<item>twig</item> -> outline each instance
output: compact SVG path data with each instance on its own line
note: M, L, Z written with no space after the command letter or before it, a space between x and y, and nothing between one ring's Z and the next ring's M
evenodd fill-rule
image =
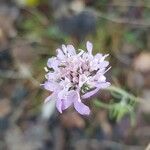
M150 150L150 143L149 143L145 150Z
M21 73L10 70L4 71L0 70L0 76L1 78L14 79L27 79L31 80L31 81L35 86L39 86L40 84L35 78L34 79L32 75L28 75L28 76Z
M114 104L110 104L104 103L101 101L99 101L95 100L94 103L96 106L102 107L106 109L110 109L109 110L114 108Z
M124 24L128 24L142 26L146 27L150 27L150 20L146 19L148 20L140 19L135 20L123 17L110 16L110 14L105 14L99 11L89 8L85 9L88 11L94 12L92 13L96 15L95 16L99 18L103 18L110 21L117 23Z
M97 14L97 17L103 18L113 22L120 23L129 24L136 25L145 26L149 27L150 25L150 21L149 20L145 20L141 19L135 20L132 19L132 20L128 18L114 17L113 17L109 15L104 14L104 13L99 12L95 13Z
M119 87L112 85L111 86L105 89L106 90L107 90L111 92L116 92L114 93L120 94L120 96L124 97L131 100L132 101L145 104L148 105L150 105L145 99L138 97L137 97L132 94L131 94L124 90ZM110 109L111 109L115 106L112 104L108 104L101 102L98 101L99 102L96 101L96 102L93 103L97 103L95 104L100 105L105 108Z
M146 104L144 103L148 104L147 101L139 97L134 96L134 95L129 93L122 89L113 85L112 85L105 90L107 90L112 91L118 93L122 95L126 95L125 96L130 98L130 100L133 100L140 103L143 103Z
M26 77L21 75L20 73L10 70L5 71L1 70L0 71L0 77L3 78L17 79L26 79Z
M127 1L129 2L125 1L126 2L122 1L117 1L117 3L115 2L111 4L105 4L100 2L98 3L102 6L110 6L123 7L141 7L150 8L150 5L143 4Z
M41 12L36 8L32 9L34 8L30 9L27 9L25 8L23 9L33 17L36 19L37 19L37 20L40 24L43 28L44 27L48 25L49 23L49 19Z

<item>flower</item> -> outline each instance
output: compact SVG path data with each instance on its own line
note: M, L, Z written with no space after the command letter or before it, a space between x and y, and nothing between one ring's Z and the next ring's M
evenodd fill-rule
M48 71L48 72L45 77L47 79L43 85L45 89L52 92L52 94L46 98L45 103L49 102L53 98L56 102L56 107L61 114L63 110L64 110L73 105L77 112L78 112L83 115L89 115L90 111L89 107L84 104L83 100L88 98L95 94L101 89L107 88L110 84L109 82L106 82L106 78L104 75L109 69L110 68L106 69L110 63L104 59L109 55L106 55L99 54L94 55L92 54L93 44L88 41L86 44L87 51L86 52L82 50L78 53L77 54L75 48L71 45L62 45L62 49L57 49L57 56L55 57L49 58L47 63Z

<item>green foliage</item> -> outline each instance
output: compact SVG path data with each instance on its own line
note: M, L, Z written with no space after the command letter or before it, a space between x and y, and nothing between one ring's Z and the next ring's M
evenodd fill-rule
M124 37L125 40L130 43L135 43L136 41L136 35L132 32L125 32Z
M45 35L48 37L52 39L59 40L63 41L64 43L67 39L67 36L61 32L57 26L49 26L45 31Z
M46 1L47 0L16 0L16 3L21 6L26 7L36 7L40 4Z
M113 101L112 99L110 103L103 103L102 101L96 100L94 101L94 105L97 107L101 107L109 110L109 115L111 119L116 119L117 123L118 122L125 116L128 115L130 116L131 124L132 125L136 124L135 123L135 116L134 109L136 102L136 97L134 97L134 96L119 88L119 87L112 86L109 88L105 90L107 90L111 92L112 93ZM119 99L119 103L118 101Z
M21 27L24 32L24 36L26 36L26 37L35 41L37 41L45 39L53 40L58 41L65 43L68 39L68 37L60 31L58 27L54 25L48 25L50 24L44 25L43 25L41 21L41 16L42 18L41 14L36 14L37 16L38 17L28 18L23 22Z

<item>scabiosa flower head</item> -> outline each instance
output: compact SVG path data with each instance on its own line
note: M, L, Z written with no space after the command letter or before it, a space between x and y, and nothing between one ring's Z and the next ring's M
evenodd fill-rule
M103 75L109 70L105 68L107 68L109 64L109 62L104 59L109 55L105 55L99 54L93 55L92 52L93 47L92 43L88 42L86 44L87 51L86 52L82 50L81 49L79 53L76 52L75 48L71 45L62 45L62 49L57 49L57 56L55 57L49 58L47 64L48 69L48 73L46 75L46 81L44 84L44 88L52 92L52 94L46 98L45 102L47 102L51 100L51 99L55 99L57 108L60 113L64 110L68 108L69 106L73 105L74 107L80 114L85 115L89 115L90 111L89 107L84 104L83 100L90 97L95 94L101 89L107 88L110 84L109 82L106 82L106 77Z

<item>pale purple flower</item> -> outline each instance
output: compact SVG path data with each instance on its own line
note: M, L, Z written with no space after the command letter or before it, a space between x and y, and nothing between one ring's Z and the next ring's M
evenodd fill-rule
M52 92L50 96L46 98L45 102L47 102L53 99L56 101L56 106L59 112L62 113L62 111L73 105L74 107L80 114L85 115L89 115L90 111L89 107L85 105L82 101L85 99L90 97L95 94L101 89L107 88L110 84L109 82L106 82L106 77L103 75L109 70L105 68L107 68L109 64L109 62L104 59L109 55L105 55L99 54L93 55L92 52L93 47L92 43L88 42L87 41L86 47L87 51L79 50L81 51L77 54L75 48L71 45L62 45L62 49L57 49L57 56L48 59L47 65L49 69L48 74L47 72L46 77L47 81L44 84L44 88Z

